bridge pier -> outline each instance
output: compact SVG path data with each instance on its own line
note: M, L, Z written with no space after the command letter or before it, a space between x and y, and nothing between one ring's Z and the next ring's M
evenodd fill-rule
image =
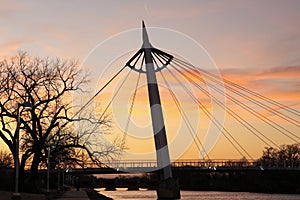
M115 179L106 179L104 184L107 191L115 191L116 189L116 184Z
M169 199L180 199L180 190L178 181L173 178L169 178L165 180L161 180L158 185L157 190L157 198L158 200Z

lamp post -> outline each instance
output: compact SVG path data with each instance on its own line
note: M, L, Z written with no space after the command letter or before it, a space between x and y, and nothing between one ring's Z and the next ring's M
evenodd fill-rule
M63 164L63 168L62 181L62 187L64 190L65 182L65 161ZM63 159L63 161L64 161L64 160Z
M47 193L49 193L50 192L49 187L50 172L50 155L51 147L55 147L57 145L48 145L48 160L47 175Z
M62 189L64 189L65 183L65 159L63 159L59 161L63 163L62 170L61 169L62 173L62 187L61 185Z
M59 159L58 167L57 168L58 176L57 179L58 177L57 186L59 192L60 190L60 161Z
M22 103L18 103L17 112L17 124L15 136L16 141L15 144L16 155L15 156L15 191L13 194L12 199L20 199L19 186L19 140L20 122L20 109L21 107L25 108L30 109L32 108L32 104L29 102L24 102Z

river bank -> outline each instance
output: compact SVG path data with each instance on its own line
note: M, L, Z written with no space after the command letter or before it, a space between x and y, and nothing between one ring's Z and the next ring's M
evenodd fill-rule
M270 200L268 199L277 200L300 200L300 194L271 194L263 193L241 192L235 192L213 191L186 191L182 190L181 193L181 200L238 200L242 199L253 200ZM152 200L157 198L156 191L152 190L132 191L126 191L100 191L102 194L115 200Z
M86 189L85 190L90 200L113 200L112 198L105 196L97 191L98 190L92 189L88 189L90 188Z

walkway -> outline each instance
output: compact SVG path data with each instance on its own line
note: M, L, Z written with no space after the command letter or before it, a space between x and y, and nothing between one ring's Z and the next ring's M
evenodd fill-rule
M60 197L54 198L57 200L73 200L71 199L89 200L87 193L84 191L82 190L78 191L77 192L75 188L70 189L72 190L65 191Z

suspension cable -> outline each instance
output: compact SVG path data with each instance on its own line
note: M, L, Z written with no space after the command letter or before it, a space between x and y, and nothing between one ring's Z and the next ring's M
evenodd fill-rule
M236 120L240 123L248 130L252 133L264 143L268 146L272 147L271 146L267 141L266 143L265 139L268 140L270 142L275 146L279 148L280 147L269 138L265 136L265 135L244 119L233 111L233 110L228 107L223 105L216 97L212 96L204 89L197 83L194 81L189 77L179 70L174 66L173 66L178 73L179 73L183 76L196 87L200 90L208 97L209 97L213 98L216 103L224 109L226 109L229 114ZM187 71L188 73L197 78L199 78L192 73L188 71ZM262 136L260 136L256 133L258 133ZM262 137L266 138L264 139Z
M105 115L110 106L114 100L117 96L119 92L125 83L129 76L132 71L131 69L130 72L129 70L126 76L125 76L120 85L117 89L117 90L114 94L110 101L103 112L102 111L102 115L99 118L100 121ZM92 134L91 132L85 139L86 140L84 141L88 141ZM85 144L87 142L84 142L84 143Z
M259 98L268 102L269 103L279 107L279 108L284 109L295 115L300 116L300 111L297 110L269 98L253 91L246 88L233 82L228 80L229 79L222 78L224 82L248 93ZM198 68L187 62L179 59L178 58L174 58L174 61L176 61L187 66L191 66L192 67L198 71L200 71L209 75L212 76L216 77L217 76L205 70Z
M201 108L204 112L212 121L216 126L219 130L225 137L233 146L240 154L240 155L244 156L238 148L234 144L229 138L228 136L223 133L226 132L239 147L252 159L253 159L252 157L240 144L230 133L224 126L222 129L222 126L212 115L199 100L194 97L186 86L183 85L173 73L170 69L167 68L167 69L171 74L179 83L185 90L187 93L187 90L189 95L193 100L194 98L194 102L196 102L196 104L200 105ZM173 65L172 63L171 66ZM164 59L163 57L162 59Z
M124 147L126 140L127 135L129 127L130 120L131 118L132 112L134 105L137 92L137 91L139 84L141 73L139 73L135 88L135 90L133 96L133 97L130 108L129 113L126 124L125 131L124 131L120 147L122 151L124 148Z
M227 84L225 88L233 92L239 96L245 99L250 101L256 105L264 109L286 121L298 127L300 127L300 122L292 118L265 104L259 101L258 101L251 97L246 95L246 94L240 92L231 85L225 82ZM219 78L215 75L204 70L198 70L198 72L200 71L204 73L205 75L209 75L208 76L204 76L215 82L220 82ZM195 71L195 68L191 69L193 68L186 66L181 66L191 70Z
M164 81L168 88L168 90L172 97L175 103L178 110L183 116L184 121L188 129L190 134L193 138L196 146L199 151L201 154L204 160L205 160L205 155L200 151L201 149L202 148L208 159L210 160L209 156L207 152L197 134L197 131L194 130L192 126L185 113L180 105L180 104L174 93L171 88L169 83L167 81L165 77L161 71L160 72L160 73ZM201 148L199 146L195 139L195 137L200 144L201 146ZM193 132L194 133L196 133L194 138Z
M222 94L227 96L228 100L229 99L256 117L269 125L278 131L282 134L289 138L295 142L298 143L298 141L289 135L287 134L290 134L296 138L300 139L300 137L299 137L293 133L282 126L278 124L272 120L268 118L266 118L260 113L258 113L252 108L238 100L231 95L227 93L227 94L222 91L218 88L211 84L206 82L207 86L208 85L216 91Z
M190 134L193 138L196 146L205 161L205 155L207 156L208 159L210 160L209 156L207 152L197 134L195 134L195 137L194 137L193 133L197 133L193 128L185 113L181 107L179 102L171 88L165 77L161 71L159 71L164 81L168 88L168 90L173 99L178 110L183 116L182 116L187 128L188 128ZM154 57L157 58L162 65L164 63L161 59L159 54L154 53L153 55L154 55L153 60L156 65L159 66L155 58L154 60ZM196 138L199 143L201 147L201 148L200 148L198 144L195 139ZM203 156L203 152L201 150L202 147L203 150L205 154ZM165 60L164 56L162 59L164 59Z
M114 100L117 96L119 92L128 78L130 73L132 72L132 68L127 74L123 80L115 93L108 104L105 109L102 113L103 114L99 117L100 121L104 116L110 106Z
M268 118L266 118L260 113L256 113L256 111L250 107L243 103L238 100L229 94L228 93L226 94L218 88L211 84L206 82L206 84L210 86L216 91L222 94L227 96L228 98L229 99L237 104L250 113L266 123L271 126L278 131L287 137L294 141L298 143L298 141L293 138L290 135L295 136L293 137L300 139L300 137L299 137L290 131L278 124L272 120ZM212 80L213 81L216 83L220 85L222 83ZM201 77L200 81L204 82L204 81ZM287 133L284 133L285 132Z
M99 94L114 80L127 66L125 66L119 70L104 86L100 89L99 89L97 93L95 93L95 95L88 100L73 116L72 119L74 119L76 115L77 115L83 111L92 101L95 97Z
M183 87L185 91L197 104L209 119L213 120L212 121L223 135L232 145L238 152L240 155L244 157L244 154L239 150L241 149L252 159L253 159L252 157L240 144L225 127L222 127L222 126L212 115L199 100L194 97L186 86L182 84L174 74L172 71L167 68L167 69L173 77L174 78L178 81L181 86L182 87ZM234 141L240 148L240 149L232 142ZM226 131L226 135L225 133Z
M114 79L127 67L125 66L119 70L104 86L97 91L94 96L89 99L81 108L81 109L74 114L71 119L74 119L76 115L77 115L83 111L92 101L95 97L101 93ZM119 91L122 86L123 85L125 81L128 77L131 71L132 70L130 70L117 91ZM107 107L99 119L101 120L101 119L104 115L107 110L108 106ZM83 144L84 146L86 142L89 138L90 138L92 133L91 132L88 136L88 137ZM82 149L81 147L75 156L78 156ZM68 124L66 123L62 125L65 126ZM115 94L113 98L117 95ZM108 104L111 104L112 100L111 102Z

